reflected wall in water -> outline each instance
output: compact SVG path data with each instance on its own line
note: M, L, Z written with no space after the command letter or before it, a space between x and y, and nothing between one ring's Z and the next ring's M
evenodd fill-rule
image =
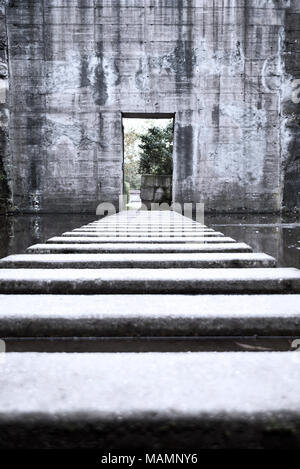
M0 216L0 257L4 257L11 254L22 253L31 245L44 242L51 237L59 235L65 231L69 231L95 220L96 216L91 214L87 215L72 215L74 214L52 215L26 215L11 217Z
M241 242L245 242L254 248L254 252L264 252L273 256L278 260L278 266L300 267L300 223L287 222L279 216L267 215L249 215L245 216L229 215L205 216L205 224ZM95 215L68 214L50 215L32 215L9 217L0 216L0 258L11 254L22 253L31 245L44 242L49 238L81 226L95 220Z
M218 216L205 216L205 224L214 228L235 239L240 242L244 242L250 245L255 252L263 252L273 256L278 260L278 266L287 267L295 267L300 268L300 224L292 221L285 220L276 215L249 215L245 216L231 215L222 215Z

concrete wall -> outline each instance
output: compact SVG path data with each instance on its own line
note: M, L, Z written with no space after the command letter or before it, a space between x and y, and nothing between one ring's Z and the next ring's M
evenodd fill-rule
M8 184L10 172L11 172L10 164L9 141L9 116L8 93L8 63L7 40L5 0L0 0L0 215L6 212L10 197Z
M176 202L205 202L208 210L223 210L274 211L281 207L283 189L281 131L287 139L288 130L281 120L283 61L286 14L291 0L10 0L7 9L10 73L10 128L11 164L14 169L10 185L14 203L23 210L62 211L79 211L94 210L99 202L116 201L122 189L122 136L121 113L175 113L174 172L173 192Z
M285 178L284 191L284 205L289 208L300 207L300 0L291 0L291 7L287 12L285 26L285 52L284 56L285 64L286 77L285 87L283 91L283 123L282 144L284 152L283 165ZM291 94L294 96L290 99Z

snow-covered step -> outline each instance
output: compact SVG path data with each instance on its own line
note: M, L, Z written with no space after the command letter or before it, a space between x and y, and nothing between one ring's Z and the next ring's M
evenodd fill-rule
M0 323L1 337L151 337L243 337L300 336L300 295L200 295L154 295L150 296L135 295L13 295L0 295Z
M143 238L149 237L150 238L175 238L179 237L188 238L201 238L199 239L210 237L217 238L224 237L223 233L217 232L170 232L172 231L164 232L153 231L145 232L146 231L140 232L136 231L132 232L125 232L123 231L119 232L95 231L91 232L79 231L73 231L69 232L65 232L60 236L67 237L99 237L103 238L112 237L126 237L132 238L136 237Z
M59 244L60 243L75 243L79 244L98 243L162 243L160 242L167 243L235 243L235 240L229 237L222 236L222 237L181 237L175 236L177 237L151 237L148 236L144 237L92 237L85 236L79 237L81 236L59 236L48 239L47 243Z
M145 233L186 233L199 233L203 234L210 233L217 233L211 229L196 228L198 229L184 228L169 229L165 228L164 229L154 228L149 228L145 227L137 228L131 228L126 228L113 229L109 228L77 228L71 231L73 233L79 232L86 233Z
M269 267L276 267L276 260L272 257L265 254L255 253L177 253L164 254L130 253L129 254L122 254L30 254L12 255L0 260L0 268L108 268L203 268L223 268L238 267L242 268Z
M153 244L149 243L111 243L83 244L74 243L66 244L38 244L31 246L27 249L28 253L95 253L208 253L215 252L219 253L226 252L233 253L252 252L252 248L244 243L224 243L215 244L191 243L187 244L183 243L180 244L160 243Z
M0 385L0 447L5 449L28 448L96 448L116 447L120 449L153 447L166 448L177 448L179 440L181 449L198 448L267 448L300 447L300 378L299 353L258 353L254 354L232 353L101 354L93 353L70 354L42 353L8 353L1 362Z
M136 230L141 231L147 230L158 231L184 231L182 230L191 231L214 231L206 227L178 225L178 226L163 225L163 226L159 225L155 226L150 224L137 224L133 225L127 224L122 225L110 226L86 226L78 227L78 229L101 230L110 230L112 231L117 230L132 231Z
M83 225L83 227L102 228L124 228L128 227L133 228L150 227L159 229L164 228L168 229L171 228L177 228L182 229L180 228L200 229L204 229L208 227L205 225L201 225L197 223L188 223L184 222L174 223L155 223L138 221L133 223L125 223L127 222L121 223L91 223L87 225Z
M300 293L300 271L293 268L287 268L213 269L192 269L187 268L183 269L0 269L0 293L24 293L85 294L130 293L143 294L176 293L195 294L216 293L214 294L230 293L234 294L241 293Z

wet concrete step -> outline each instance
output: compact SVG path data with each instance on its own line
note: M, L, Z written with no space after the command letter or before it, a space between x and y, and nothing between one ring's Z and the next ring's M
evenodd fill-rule
M222 237L188 237L148 237L150 236L142 237L103 237L67 236L62 236L58 237L54 237L47 240L47 243L59 244L60 243L75 243L79 244L100 243L162 243L160 242L169 243L235 243L235 240L229 237L222 236Z
M285 268L217 269L183 269L37 269L0 269L0 293L42 293L65 294L92 294L125 293L148 294L171 293L199 294L212 293L218 294L227 293L256 293L260 294L273 293L300 293L300 271L293 268Z
M300 295L201 295L154 295L150 297L135 295L13 295L0 295L0 325L1 337L143 337L278 337L282 336L291 337L300 336Z
M120 449L154 447L177 447L180 440L180 448L267 448L300 447L300 376L299 353L267 353L245 354L241 353L97 354L83 354L12 353L6 355L1 365L0 382L0 446L7 449L26 448L107 448L108 443Z
M225 243L213 244L193 243L187 244L183 243L179 244L161 243L154 244L148 243L111 243L84 244L72 243L68 244L64 243L58 244L37 244L32 246L27 249L27 253L42 253L46 254L55 253L208 253L215 252L220 253L224 252L233 253L252 252L252 248L244 243Z
M189 268L228 268L233 267L246 268L265 267L267 268L276 266L276 260L270 256L258 253L213 253L209 254L205 253L191 254L187 253L183 254L178 253L164 254L132 254L30 254L12 255L0 260L0 268L99 268Z

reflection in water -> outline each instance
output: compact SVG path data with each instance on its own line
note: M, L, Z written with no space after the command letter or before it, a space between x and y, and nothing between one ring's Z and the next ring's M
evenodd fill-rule
M231 215L205 216L205 224L212 227L241 242L245 242L253 247L255 252L264 252L277 258L279 266L292 266L300 268L300 223L283 222L279 216L265 215L249 215L245 216ZM10 217L0 216L0 258L12 254L25 252L27 247L34 244L44 242L49 238L81 226L95 220L96 216L92 214L88 215L77 214L43 215L39 214Z
M278 260L278 266L285 267L295 267L300 268L300 223L287 222L279 216L269 215L250 215L246 216L230 215L223 215L219 216L205 216L205 224L209 225L218 230L240 242L244 242L250 245L255 252L263 252L273 256Z
M95 220L96 216L92 214L88 215L77 214L79 215L70 214L48 215L49 214L42 215L26 215L10 217L0 216L0 256L1 258L11 254L20 253L24 253L27 248L31 245L44 242L51 237L59 235L65 231L69 231Z

